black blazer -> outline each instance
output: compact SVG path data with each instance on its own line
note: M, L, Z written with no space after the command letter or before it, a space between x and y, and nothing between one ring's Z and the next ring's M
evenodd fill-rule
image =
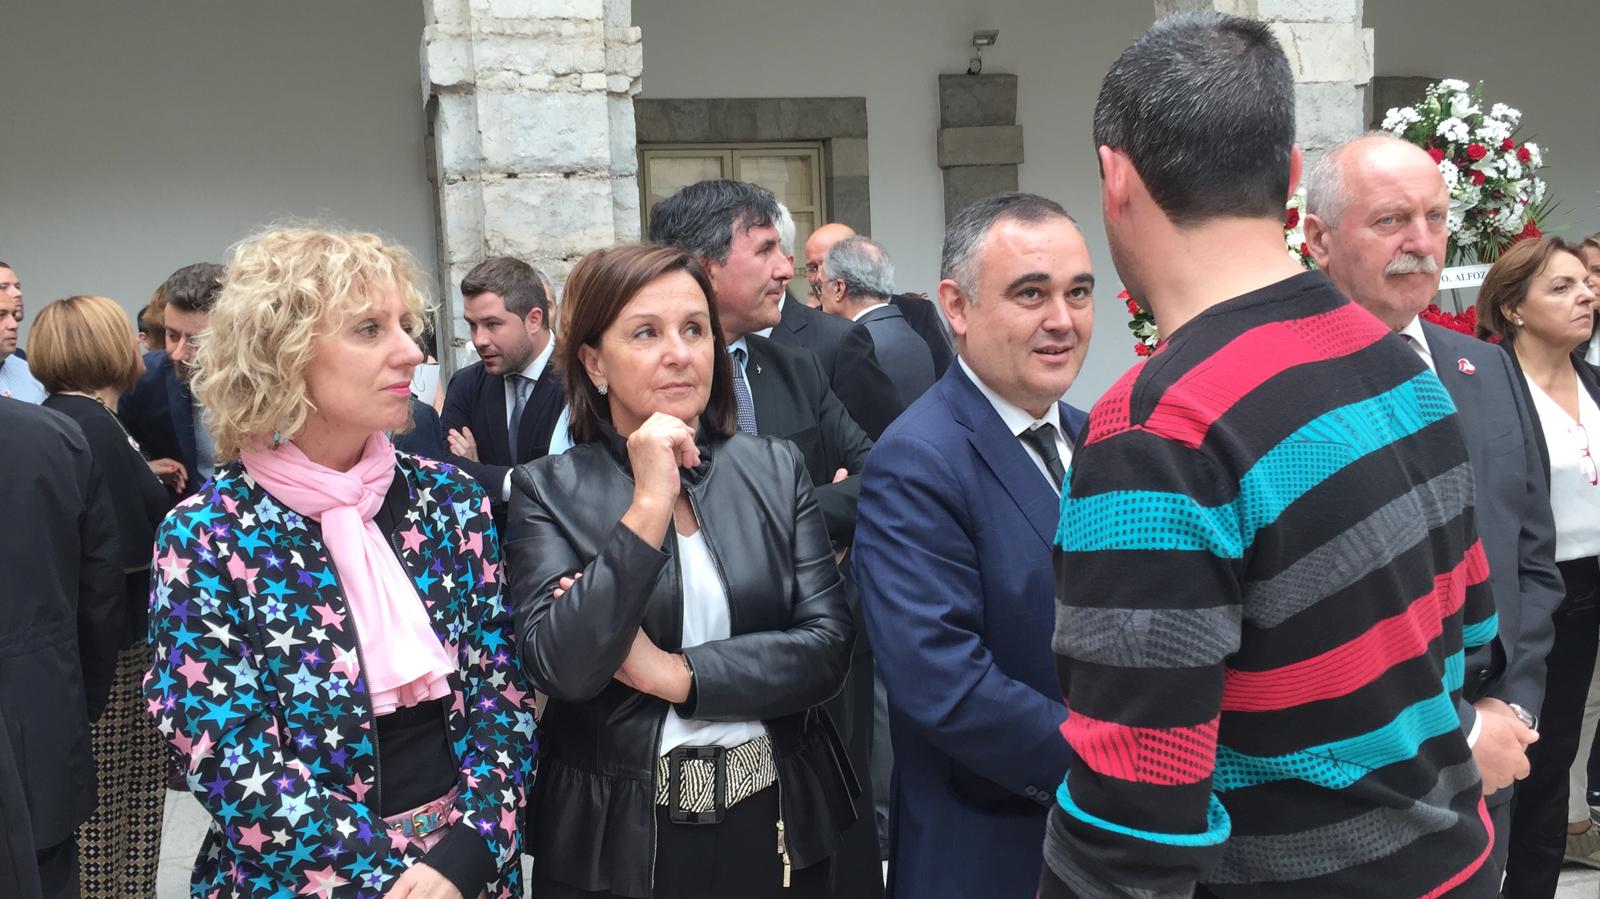
M110 495L120 547L119 569L123 574L126 623L122 646L128 647L148 640L149 572L156 527L173 505L170 493L152 472L140 450L133 445L115 415L95 400L84 396L53 394L42 405L73 419L83 432L92 457L102 473Z
M901 310L892 305L883 305L869 311L856 321L857 326L867 330L873 341L874 352L881 366L894 382L903 412L933 384L937 377L930 350L924 339L911 328Z
M507 411L503 376L489 374L479 361L457 372L449 382L440 422L443 434L465 426L471 429L477 444L479 461L475 462L453 456L449 460L476 478L489 495L494 506L501 506L502 486L511 467L542 457L548 453L551 436L564 404L561 375L551 359L530 393L520 425L518 458L512 458L507 429Z
M746 375L755 409L759 434L787 438L800 451L834 544L843 546L852 540L855 524L860 471L872 446L872 440L863 432L830 387L816 355L751 334L745 337L749 353ZM836 470L844 467L850 476L837 484L831 483Z
M413 395L410 399L410 405L413 428L405 433L395 435L391 441L397 449L422 457L438 460L450 460L439 415L430 405Z
M1539 452L1539 457L1543 465L1547 489L1549 484L1550 472L1550 456L1548 447L1526 377L1517 360L1514 352L1507 351L1521 382L1525 401L1532 421L1534 440ZM1582 356L1586 346L1572 354L1572 363L1577 374L1580 385L1587 391L1595 402L1600 406L1600 369L1586 361Z
M96 804L95 769L89 741L89 723L104 707L124 634L123 581L115 515L105 481L79 426L58 412L0 397L0 458L6 459L7 475L0 479L0 502L13 524L0 546L0 571L4 571L4 614L0 616L0 709L30 819L33 846L43 849L73 838L76 827L89 817Z
M891 297L890 302L902 312L911 328L926 342L931 353L935 371L935 379L941 378L954 358L951 339L936 306L931 300L911 295L899 294Z
M813 308L790 296L784 302L781 321L771 331L771 340L788 345L808 349L818 358L828 383L851 417L874 441L903 409L893 382L875 357L870 336L854 328L851 322Z
M186 488L175 498L193 494L199 487L198 454L194 436L194 400L188 386L177 377L176 371L165 352L157 350L145 354L146 373L140 378L134 390L124 395L119 403L118 414L124 425L149 459L173 459L184 465L187 477Z

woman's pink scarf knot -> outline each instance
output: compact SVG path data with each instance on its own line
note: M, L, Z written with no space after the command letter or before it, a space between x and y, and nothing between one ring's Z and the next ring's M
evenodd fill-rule
M368 440L360 460L349 471L340 472L311 461L292 441L272 450L247 450L240 455L245 469L274 499L302 516L321 522L322 534L355 625L363 656L363 670L375 716L451 694L447 676L456 668L431 626L426 608L386 537L373 521L395 476L395 452L387 436L379 431Z

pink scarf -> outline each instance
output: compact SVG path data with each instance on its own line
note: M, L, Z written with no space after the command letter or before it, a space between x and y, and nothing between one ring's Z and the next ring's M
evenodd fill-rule
M387 436L379 431L370 438L359 461L347 472L338 472L311 461L292 441L272 450L247 450L240 455L246 471L275 499L302 516L321 522L323 537L350 610L363 651L364 672L375 716L451 694L447 676L456 667L433 630L423 603L388 541L373 521L392 482L395 470L395 452Z

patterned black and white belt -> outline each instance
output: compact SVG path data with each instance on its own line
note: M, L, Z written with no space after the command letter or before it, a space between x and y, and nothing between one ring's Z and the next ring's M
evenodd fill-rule
M711 746L681 746L658 758L656 777L656 805L669 807L669 817L674 823L697 824L720 824L727 809L773 784L777 780L770 736L764 734L735 747Z

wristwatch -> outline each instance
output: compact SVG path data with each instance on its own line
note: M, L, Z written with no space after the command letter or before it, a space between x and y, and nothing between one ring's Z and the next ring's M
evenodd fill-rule
M1538 731L1538 717L1518 704L1514 703L1506 703L1513 713L1525 726L1534 731Z

